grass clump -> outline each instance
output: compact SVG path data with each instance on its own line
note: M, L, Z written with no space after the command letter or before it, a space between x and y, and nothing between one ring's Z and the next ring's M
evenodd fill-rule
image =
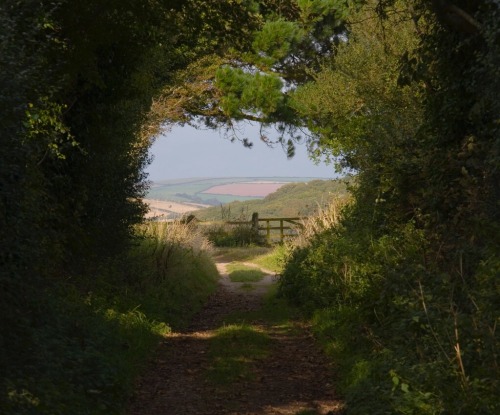
M224 320L225 324L246 324L257 321L265 321L274 327L277 327L283 330L293 330L296 321L301 320L303 316L300 309L291 305L287 300L278 294L276 285L271 285L265 297L261 308L251 311L234 312L226 316Z
M225 247L219 247L215 249L215 256L219 258L220 260L230 262L250 262L258 266L276 273L280 273L283 268L288 250L288 245L283 244L270 247L256 246L224 248Z
M283 244L279 244L281 245L276 245L267 252L252 258L249 261L265 269L272 271L277 274L280 274L283 270L286 258L287 250L288 250L287 245Z
M244 247L219 247L215 248L215 256L224 261L231 262L235 261L244 262L253 262L255 258L266 255L270 254L273 250L273 248L254 245Z
M227 267L227 272L228 270L230 280L233 282L241 282L245 283L261 281L266 274L259 269L255 267L249 266L239 263L230 263Z
M212 364L207 373L207 377L210 382L220 385L228 385L238 380L245 380L253 378L253 363L268 356L271 341L268 335L259 328L245 324L231 324L233 325L223 326L217 330L214 337L210 341L210 356Z
M245 291L250 292L248 291L253 291L255 288L255 286L249 283L246 283L242 284L240 288Z
M255 364L268 357L272 349L272 338L270 334L292 335L298 330L297 320L300 316L298 310L290 306L284 298L277 298L275 289L271 289L264 299L263 307L254 311L245 311L230 313L225 319L224 326L218 329L210 340L209 355L212 363L206 374L208 381L220 386L225 387L235 382L255 379Z

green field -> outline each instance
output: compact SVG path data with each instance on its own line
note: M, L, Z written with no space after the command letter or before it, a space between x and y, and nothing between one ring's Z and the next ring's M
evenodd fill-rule
M198 178L169 180L154 182L148 194L147 199L167 200L179 202L190 202L206 204L217 206L221 204L229 203L235 201L244 201L259 200L263 198L259 197L225 195L205 194L202 192L214 186L225 184L245 182L260 181L291 182L289 183L300 182L307 182L318 179L313 178L297 177L231 177L227 178Z

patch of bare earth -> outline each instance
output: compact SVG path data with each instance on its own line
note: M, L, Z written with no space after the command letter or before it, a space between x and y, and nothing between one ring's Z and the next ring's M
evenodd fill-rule
M182 332L174 333L163 341L145 374L138 381L136 391L129 404L128 415L273 415L293 415L309 410L308 414L339 415L342 411L342 404L336 397L332 381L332 367L319 350L307 327L302 325L299 330L286 330L263 321L248 321L248 323L262 327L272 338L272 350L268 357L255 363L253 380L243 379L221 388L209 382L205 375L211 364L208 352L209 340L217 328L224 324L224 318L231 313L258 310L262 305L262 295L272 280L272 275L266 276L253 291L245 292L235 283L231 283L225 271L225 264L221 263L218 267L221 274L221 283L204 308L196 317L189 328Z

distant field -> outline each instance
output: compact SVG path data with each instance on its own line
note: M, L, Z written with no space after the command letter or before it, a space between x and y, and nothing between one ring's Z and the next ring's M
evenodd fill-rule
M149 199L144 199L144 202L148 204L150 209L148 213L146 214L146 218L159 217L163 216L167 219L178 217L190 212L209 207L209 205L198 204L192 203L182 203L171 201L165 201Z
M327 206L332 199L347 197L346 183L351 179L322 180L303 178L226 178L222 179L188 179L155 183L149 194L149 198L144 200L150 205L150 211L147 217L156 217L161 216L167 219L173 219L192 212L202 221L237 219L244 217L249 220L253 212L258 212L261 217L285 217L308 216L314 214L317 210ZM206 201L211 198L217 198L211 207ZM232 194L214 194L218 191ZM162 199L155 195L163 195Z
M294 177L231 177L229 178L204 178L182 179L161 181L153 183L147 197L149 199L181 203L193 203L217 206L235 201L243 201L260 200L268 194L272 192L285 183L298 182L306 182L314 180L314 178ZM251 184L259 185L263 185L263 182L277 186L268 192L245 192L244 188ZM213 188L231 184L230 193L223 192L213 193ZM240 191L237 187L242 186Z

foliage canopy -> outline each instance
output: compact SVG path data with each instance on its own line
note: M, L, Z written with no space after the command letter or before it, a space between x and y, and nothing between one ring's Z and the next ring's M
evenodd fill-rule
M69 351L79 340L75 324L51 300L55 293L77 291L82 298L92 289L104 259L125 250L145 209L141 201L147 186L144 170L151 140L169 121L232 129L236 121L251 120L263 123L262 140L273 144L264 128L274 125L290 156L295 142L305 138L313 155L333 158L340 168L357 174L353 205L346 210L343 224L318 236L309 247L294 253L286 275L291 287L303 287L303 302L318 308L334 307L339 317L332 321L341 332L353 320L362 330L361 357L352 363L350 396L378 385L370 399L380 403L379 413L498 413L494 392L498 387L498 285L500 241L500 155L499 124L500 10L497 0L416 0L409 2L393 0L228 0L220 2L161 0L122 0L98 1L54 0L50 2L4 0L0 5L0 280L2 327L0 334L0 371L10 376L2 382L1 399L23 396L21 403L10 400L13 413L27 413L40 402L28 394L8 393L26 390L26 374L37 361L31 354L37 343L54 341L54 353ZM65 413L55 402L44 401L40 410L49 413ZM72 284L72 277L85 275L85 284Z
M382 20L373 11L374 2L351 16L349 41L339 47L336 57L314 76L313 82L297 89L293 96L296 110L306 118L309 128L319 136L318 152L339 156L341 165L358 172L353 204L345 209L341 223L312 237L308 246L293 250L281 281L281 293L315 314L317 330L341 363L343 388L351 413L498 413L495 395L499 377L496 352L500 343L495 327L498 316L498 255L500 251L498 201L500 196L498 106L491 98L491 91L500 92L497 62L500 58L498 17L500 11L496 2L441 1L384 2Z

